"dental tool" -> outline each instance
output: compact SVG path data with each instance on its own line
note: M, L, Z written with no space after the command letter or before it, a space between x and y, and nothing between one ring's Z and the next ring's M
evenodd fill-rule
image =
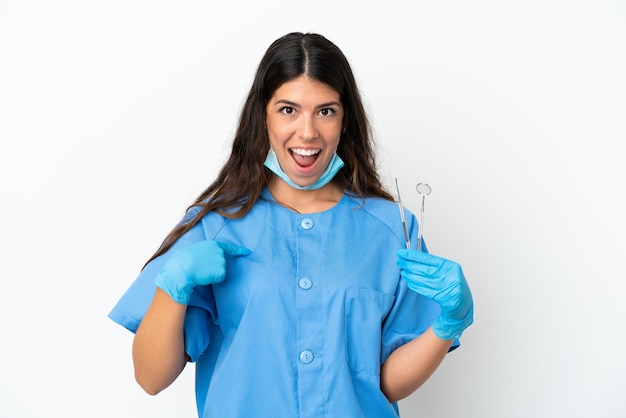
M400 194L397 178L395 177L394 176L397 193L399 210L400 210L401 219L404 231L406 249L410 249L410 239L406 222L405 214L403 204L401 199ZM419 241L418 244L419 246Z
M416 186L416 190L418 194L422 197L420 212L420 220L418 228L417 249L421 251L422 244L422 240L424 224L424 209L425 197L431 193L431 188L428 184L424 183L418 183Z

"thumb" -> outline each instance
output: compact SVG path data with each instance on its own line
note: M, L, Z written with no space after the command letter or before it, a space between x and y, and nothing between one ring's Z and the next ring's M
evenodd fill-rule
M429 266L436 267L442 264L447 261L447 260L429 253L424 252L419 250L411 249L399 249L397 252L397 256L401 259L409 261L415 262Z
M233 244L217 241L216 240L217 245L223 250L225 254L235 256L248 255L252 251L247 248Z

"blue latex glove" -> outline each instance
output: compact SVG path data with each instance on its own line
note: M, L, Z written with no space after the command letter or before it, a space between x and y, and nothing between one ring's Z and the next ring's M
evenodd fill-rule
M192 292L195 286L218 283L224 280L226 272L226 255L238 256L250 254L250 250L236 245L210 240L205 240L182 248L171 255L160 272L155 279L155 284L164 291L176 302L183 304L188 304Z
M410 289L438 303L442 309L439 317L435 319L432 328L436 336L445 340L449 340L460 337L463 331L473 323L473 300L471 292L459 264L421 251L409 249L402 249L397 252L398 258L396 263L401 269L401 276L407 283Z

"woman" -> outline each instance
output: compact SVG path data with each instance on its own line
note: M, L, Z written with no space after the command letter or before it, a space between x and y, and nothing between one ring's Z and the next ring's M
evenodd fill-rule
M433 373L449 350L458 346L458 337L472 321L473 302L459 264L418 251L403 249L404 235L394 199L382 186L377 173L368 122L350 66L340 49L318 34L289 33L273 42L262 59L239 121L230 156L215 181L198 198L143 269L140 275L111 312L109 317L134 332L133 357L136 379L147 393L155 394L172 384L188 362L196 362L196 398L199 417L398 417L397 401L413 392ZM412 239L416 241L417 224L413 215L407 211L407 219Z

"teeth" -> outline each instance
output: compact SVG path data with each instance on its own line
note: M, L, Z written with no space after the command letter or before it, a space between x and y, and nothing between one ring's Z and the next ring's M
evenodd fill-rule
M322 150L316 149L305 149L293 148L292 147L291 152L304 156L309 156L317 154Z

